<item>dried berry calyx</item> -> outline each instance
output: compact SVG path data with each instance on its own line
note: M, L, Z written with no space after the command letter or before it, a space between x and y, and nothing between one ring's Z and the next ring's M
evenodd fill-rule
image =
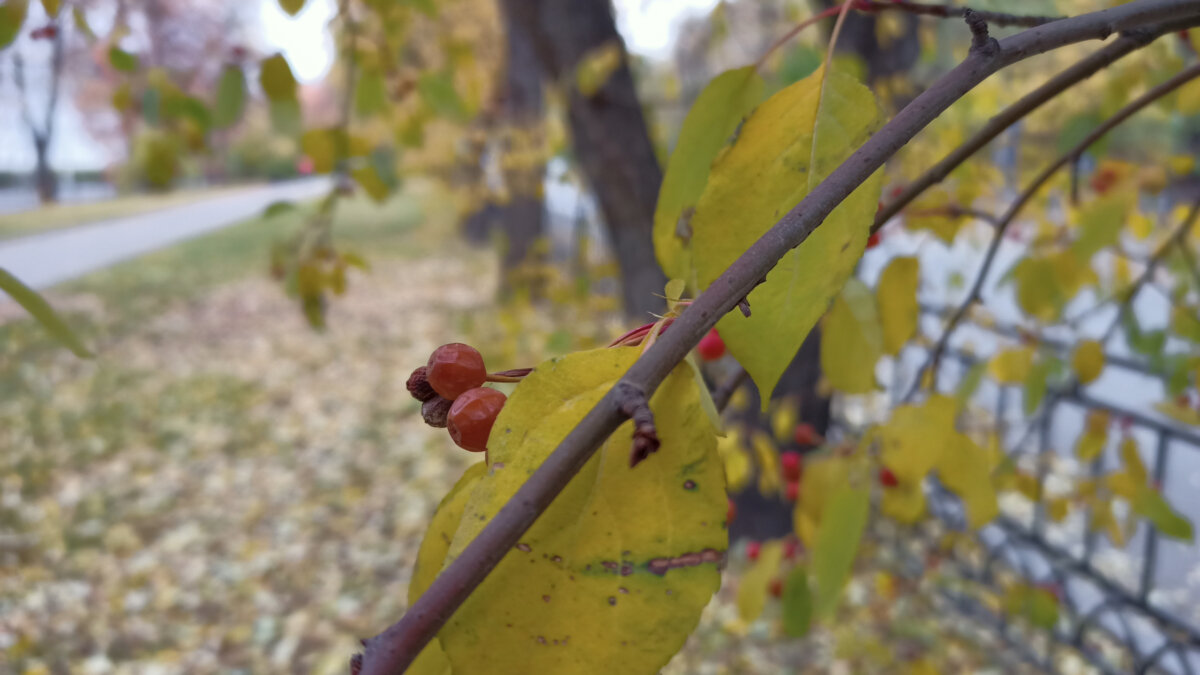
M427 379L432 388L442 397L453 400L468 390L479 387L485 382L487 375L482 356L477 350L468 345L460 343L450 343L437 348L431 355L427 364Z
M448 423L448 414L454 402L440 396L436 396L424 402L421 410L423 418L428 425L438 428L446 428Z
M437 396L437 393L428 382L427 367L423 366L414 370L407 380L406 385L408 392L417 400L423 402L427 401Z
M447 428L454 442L461 447L470 451L479 452L486 450L487 442L493 425L507 398L502 392L486 387L477 387L462 393L454 402L449 412Z

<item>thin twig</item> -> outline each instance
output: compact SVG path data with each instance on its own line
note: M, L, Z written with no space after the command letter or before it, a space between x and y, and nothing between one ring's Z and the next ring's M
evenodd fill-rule
M893 0L889 2L881 2L874 0L852 0L851 10L866 13L881 13L887 11L898 11L915 15L939 18L962 18L968 8L953 5L920 3L901 0ZM1040 16L1020 15L976 10L983 20L993 25L1001 26L1032 27L1058 20L1065 17L1059 16ZM768 48L756 63L756 67L760 67L770 55L805 29L824 19L838 15L841 11L841 7L835 6L824 10L795 25Z
M838 12L836 21L833 29L830 35L825 62L827 68L832 66L836 45L848 13L855 1L856 0L844 0Z
M974 53L924 91L857 150L727 268L691 305L619 381L636 385L649 397L713 326L787 253L803 243L833 210L921 130L990 75L1021 60L1071 44L1171 20L1171 30L1200 25L1200 4L1192 0L1136 0L1125 4L1033 28L1001 41L995 54ZM406 669L467 598L506 555L610 434L627 419L620 409L616 385L581 420L453 562L448 565L398 622L368 642L362 675L398 675Z
M979 131L905 188L903 192L880 210L871 229L872 233L876 232L893 217L928 189L946 178L952 171L1010 127L1067 89L1105 68L1124 56L1148 44L1151 39L1162 33L1147 31L1126 34L1063 71L992 118Z
M724 410L728 405L733 395L745 380L748 374L744 367L738 366L736 371L730 376L713 391L712 397L714 405L719 412Z
M926 361L918 371L913 384L903 400L908 401L918 391L926 370L931 370L935 379L941 356L954 332L975 302L979 300L982 288L994 262L1005 233L1022 209L1059 170L1082 155L1091 145L1140 110L1200 75L1200 62L1181 71L1171 78L1147 91L1098 126L1081 141L1040 172L1037 176L1022 192L999 220L980 269L969 292L946 326Z

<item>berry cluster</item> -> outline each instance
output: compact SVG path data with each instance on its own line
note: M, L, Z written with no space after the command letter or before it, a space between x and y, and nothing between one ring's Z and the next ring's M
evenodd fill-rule
M471 346L460 343L450 343L437 348L431 355L426 366L416 368L407 380L407 388L411 395L422 403L422 416L429 426L447 429L454 442L461 447L472 452L485 452L492 426L506 401L506 396L501 391L482 386L489 378L481 354Z

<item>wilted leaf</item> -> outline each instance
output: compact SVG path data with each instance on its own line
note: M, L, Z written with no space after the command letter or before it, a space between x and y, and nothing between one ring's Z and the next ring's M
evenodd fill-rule
M228 65L223 68L217 87L216 99L214 103L212 121L214 127L218 129L225 129L237 123L242 115L245 107L246 87L245 75L240 67L232 65Z
M706 288L742 253L870 136L881 122L873 93L851 77L822 67L814 74L778 92L755 110L742 126L735 141L717 157L692 219L694 257L699 288ZM734 357L746 368L762 393L764 406L782 373L809 332L847 280L865 248L869 228L877 208L882 173L877 173L843 202L802 244L788 253L749 296L750 318L735 312L720 319L719 330Z
M691 632L720 581L719 566L728 537L724 527L727 501L716 437L701 407L696 386L687 366L676 367L650 401L662 447L631 469L632 423L623 424L596 453L439 633L439 638L456 671L498 673L655 673L670 659ZM638 357L637 348L614 348L575 353L541 364L516 387L496 422L489 441L490 469L474 488L447 558L453 560Z
M919 263L916 257L897 257L891 261L881 274L877 287L876 294L881 325L884 351L887 355L896 355L916 333L919 314L917 295L919 280Z
M20 305L42 325L53 337L77 356L84 358L92 356L91 352L86 348L66 323L41 295L27 286L7 271L0 267L0 289Z
M813 573L814 613L818 616L828 615L836 606L843 587L850 575L869 513L869 492L865 489L843 485L837 487L828 506L828 512L823 516L811 554Z
M694 277L692 261L692 213L707 182L711 165L746 116L762 100L764 84L755 67L748 66L720 74L703 89L689 111L670 157L659 193L654 219L653 237L657 259L668 276L691 282Z
M867 393L876 389L875 366L883 351L883 342L879 318L876 309L874 296L862 282L852 278L845 285L842 291L835 300L822 325L820 359L823 373L833 387L844 393L853 394Z

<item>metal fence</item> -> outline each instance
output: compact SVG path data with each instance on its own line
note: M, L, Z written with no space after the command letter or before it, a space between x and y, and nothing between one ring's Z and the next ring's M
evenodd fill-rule
M958 552L948 559L953 575L971 583L938 588L943 600L974 621L989 628L1012 652L1006 655L1047 673L1064 672L1066 662L1081 659L1090 669L1104 673L1164 673L1192 675L1200 670L1200 547L1165 539L1144 519L1123 547L1105 541L1091 526L1094 519L1090 504L1063 524L1047 518L1047 481L1053 481L1053 466L1074 461L1073 447L1058 439L1071 437L1088 411L1101 410L1118 419L1140 443L1148 469L1171 504L1197 522L1200 488L1194 481L1200 473L1200 435L1194 429L1129 405L1116 404L1077 386L1049 392L1032 416L1022 410L1020 389L989 382L972 397L972 402L992 411L991 420L1007 454L1036 467L1038 499L1014 509L1012 504L1002 504L1002 515L975 535L979 546L975 554ZM1005 577L1055 588L1059 598L1059 617L1053 629L1036 628L997 609L970 588L994 591ZM929 495L928 505L945 529L966 531L966 521L958 498L935 484ZM939 391L951 391L980 358L954 346L947 353L937 381ZM1078 467L1096 477L1115 465L1117 453L1110 433L1109 445L1091 464ZM1137 359L1109 356L1106 369L1122 369L1138 377L1157 377ZM1024 337L1015 326L972 327L990 333L999 343ZM1071 345L1044 339L1038 344L1067 356ZM926 351L913 348L915 359L901 360L915 365L923 361ZM918 575L925 562L906 552ZM910 383L897 376L895 390L902 393ZM912 376L916 368L900 365L896 370ZM925 319L942 311L924 308Z

